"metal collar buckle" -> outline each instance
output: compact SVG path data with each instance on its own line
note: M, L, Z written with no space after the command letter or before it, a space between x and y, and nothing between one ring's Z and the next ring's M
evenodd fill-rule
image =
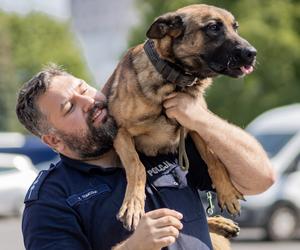
M189 84L187 84L188 87L192 86L197 83L197 81L200 79L197 77L195 77L193 81Z

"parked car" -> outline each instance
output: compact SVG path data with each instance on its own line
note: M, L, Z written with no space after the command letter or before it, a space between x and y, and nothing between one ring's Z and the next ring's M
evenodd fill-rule
M271 240L286 240L293 239L300 224L300 104L292 104L294 105L285 106L273 109L264 113L251 122L246 129L249 132L261 143L270 158L277 175L277 179L274 185L264 193L253 196L247 196L247 202L242 202L242 211L241 216L236 218L241 227L259 227L265 230L267 238Z
M0 153L0 216L19 215L22 213L23 207L24 198L29 187L36 177L37 176L37 172L32 163L30 159L26 156L18 154L12 154Z
M13 132L0 132L0 152L5 153L13 153L26 155L30 158L34 165L36 165L43 162L50 161L58 156L56 152L55 152L38 138L36 136L28 135L24 135L19 133Z

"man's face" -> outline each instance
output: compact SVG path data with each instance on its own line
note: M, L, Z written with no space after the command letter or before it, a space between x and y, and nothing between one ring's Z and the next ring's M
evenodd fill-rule
M42 113L46 115L48 121L55 130L55 134L61 143L65 146L77 157L81 159L91 159L96 158L111 149L117 130L115 123L112 117L108 115L106 97L99 91L89 85L82 80L69 75L52 77L50 86L46 93L40 96L37 103Z

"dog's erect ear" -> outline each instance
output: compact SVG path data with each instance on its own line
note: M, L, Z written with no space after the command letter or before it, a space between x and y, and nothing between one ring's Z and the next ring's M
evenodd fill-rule
M159 17L158 17L150 27L146 34L148 38L153 39L160 39L167 35L174 37L177 37L182 34L182 33L184 29L184 24L182 19L181 16L177 15L173 13L168 13L164 15Z

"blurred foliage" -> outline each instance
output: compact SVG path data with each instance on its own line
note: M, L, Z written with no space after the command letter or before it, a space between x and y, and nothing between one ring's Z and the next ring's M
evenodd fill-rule
M45 65L49 62L53 62L63 66L66 70L83 79L90 80L90 76L86 69L85 64L79 50L76 45L75 39L71 32L68 24L56 21L45 15L34 13L25 16L21 16L0 12L0 91L1 95L0 102L0 131L24 131L17 119L15 113L15 108L16 98L18 90L23 83L27 81Z
M201 2L218 6L226 9L233 13L240 25L239 31L240 35L247 39L258 51L256 71L243 79L238 80L223 76L215 79L213 85L207 94L207 101L211 110L228 120L243 127L255 117L262 112L271 108L300 101L300 4L300 0L270 0L266 1L256 0L213 0L209 1L181 0L136 0L138 8L140 12L140 24L132 30L131 37L129 42L130 46L144 41L146 31L155 18L160 15L169 11L173 11L180 7Z

